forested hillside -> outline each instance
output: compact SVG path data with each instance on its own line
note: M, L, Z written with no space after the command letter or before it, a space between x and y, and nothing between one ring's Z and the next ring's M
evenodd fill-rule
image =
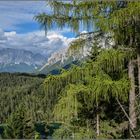
M17 73L13 74L7 73L0 73L0 121L1 125L0 128L0 135L4 136L4 138L22 138L21 134L20 136L21 127L24 127L22 123L23 116L28 122L32 121L38 122L36 121L40 119L40 116L43 112L43 105L44 91L42 85L45 75L37 75L23 74ZM21 113L26 113L24 114L20 114L19 119L17 113L21 108ZM3 132L4 128L8 128L6 130L12 132L5 133ZM30 136L26 135L25 137L27 138ZM27 115L25 118L25 114ZM15 118L12 117L16 116L15 117ZM33 123L30 124L33 125ZM31 131L30 129L29 132Z

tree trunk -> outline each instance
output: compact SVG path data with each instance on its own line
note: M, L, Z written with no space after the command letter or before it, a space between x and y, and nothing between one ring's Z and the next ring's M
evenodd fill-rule
M99 108L97 103L97 108L96 121L96 132L98 138L100 134L100 130L99 117Z
M135 97L136 99L135 94L135 84L134 69L134 64L131 60L129 63L128 70L128 72L131 84L131 88L129 94L129 116L132 123L130 123L130 133L131 131L130 135L132 136L132 132L136 127L137 121L136 117L135 104Z
M137 54L137 59L138 71L138 82L139 94L140 96L140 53Z

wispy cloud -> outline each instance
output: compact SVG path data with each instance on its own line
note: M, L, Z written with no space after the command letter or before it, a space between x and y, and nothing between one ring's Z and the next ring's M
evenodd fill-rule
M44 31L39 31L39 27L35 29L32 29L35 24L37 24L33 19L34 16L39 13L44 12L49 13L50 11L50 7L48 7L46 1L39 1L35 0L37 1L0 1L0 49L3 48L13 48L29 50L33 52L41 53L45 55L49 55L54 52L59 50L60 49L67 47L70 41L73 40L72 36L70 29L65 28L61 31L56 29L49 31L47 37L45 37Z
M0 29L0 48L9 48L20 49L29 50L35 53L40 53L45 55L48 56L52 53L61 49L68 47L68 44L75 38L69 38L65 37L61 34L58 32L56 32L52 31L48 32L48 34L46 38L43 31L37 31L29 33L23 34L18 34L15 32L4 32L4 31Z

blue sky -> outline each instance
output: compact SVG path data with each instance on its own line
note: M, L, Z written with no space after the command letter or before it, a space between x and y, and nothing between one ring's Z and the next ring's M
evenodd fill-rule
M53 52L63 48L67 47L70 41L73 40L74 36L70 29L65 28L62 30L54 29L48 32L48 36L46 37L45 38L44 31L40 29L40 25L35 21L34 21L33 17L39 13L46 12L46 13L50 13L50 7L47 6L45 1L17 1L11 1L13 0L7 1L1 0L0 3L0 48L14 48L30 50L34 52L44 53L42 54L47 55L48 55Z
M7 31L12 31L14 30L18 32L19 33L25 32L24 30L26 30L26 32L32 32L30 31L36 30L40 27L39 26L33 19L34 15L36 15L36 14L44 11L48 12L50 11L46 10L50 8L46 7L46 3L43 1L0 1L0 17L1 21L0 23L0 27ZM33 26L32 28L30 27Z
M1 28L5 30L3 31L11 31L15 30L18 33L26 33L38 30L40 30L40 25L33 19L36 14L44 12L49 13L51 12L50 7L48 7L46 2L44 1L39 0L33 1L7 1L1 0L0 3L0 21L1 19L0 26ZM70 34L70 37L75 35L71 32L68 33L64 33L66 34L64 35L69 37Z

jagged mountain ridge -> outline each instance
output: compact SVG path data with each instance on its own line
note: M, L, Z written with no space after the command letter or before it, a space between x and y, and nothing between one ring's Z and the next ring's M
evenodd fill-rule
M48 58L40 54L39 53L35 54L30 51L25 50L21 49L4 48L2 49L0 49L0 72L32 72L36 69L40 67L46 63L47 59Z
M54 53L49 57L47 62L40 70L39 68L39 73L51 73L51 71L60 69L65 67L71 63L73 63L72 64L76 62L76 63L81 61L82 60L86 59L86 58L89 54L91 50L91 46L96 42L97 44L103 48L112 46L113 45L113 41L110 39L109 35L105 34L101 34L100 32L92 32L88 33L83 33L78 36L77 36L75 40L79 39L80 38L85 40L85 45L80 49L78 54L73 54L71 55L68 51L69 46L68 48L67 48Z
M92 44L96 41L97 41L100 46L105 47L106 47L106 45L107 35L100 35L99 31L94 33L84 33L79 35L75 40L81 38L86 40L85 44L78 54L73 54L71 55L68 51L69 47L62 49L57 52L53 53L49 58L38 53L36 54L26 50L21 49L5 48L0 49L0 72L34 72L46 74L50 73L52 71L59 70L62 68L66 68L70 66L71 64L79 62L87 57L91 49Z

